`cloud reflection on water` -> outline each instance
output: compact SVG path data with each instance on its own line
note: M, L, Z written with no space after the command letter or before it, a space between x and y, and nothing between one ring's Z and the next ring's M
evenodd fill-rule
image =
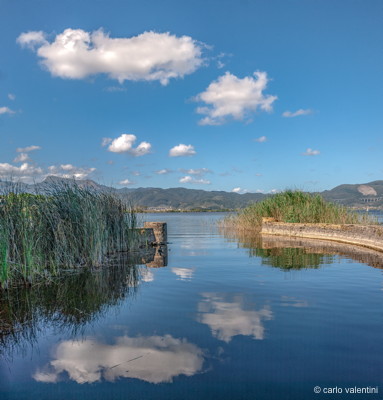
M121 336L117 338L115 344L102 343L94 339L90 339L82 341L63 341L57 347L55 353L55 359L43 368L36 371L33 376L36 381L50 383L55 383L63 379L63 373L67 373L70 379L80 384L97 382L103 380L112 382L119 378L135 378L151 383L172 382L173 378L179 375L191 376L201 371L204 360L204 352L197 346L184 339L177 339L168 334L164 336L136 337Z
M212 293L202 293L203 300L199 303L198 308L199 313L198 317L198 321L209 326L214 337L227 343L231 341L233 337L239 335L250 336L254 339L263 340L265 335L264 321L273 319L273 313L269 307L265 306L259 310L243 310L243 295L238 295L231 299L226 294Z
M194 270L195 269L185 268L179 268L173 267L175 268L171 268L171 271L179 277L179 280L191 280L193 276Z

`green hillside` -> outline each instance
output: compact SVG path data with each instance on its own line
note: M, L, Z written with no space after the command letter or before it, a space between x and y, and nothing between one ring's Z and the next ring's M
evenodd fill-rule
M166 189L158 188L139 188L135 189L125 188L118 189L99 184L91 180L81 180L77 181L50 176L42 182L34 184L0 182L0 193L12 187L18 192L36 193L49 193L51 185L70 185L75 183L81 186L91 187L95 190L110 191L130 200L136 206L150 210L205 210L209 211L232 210L246 207L252 203L260 201L269 195L258 193L249 193L243 194L221 191L209 191L183 188L179 187ZM323 192L319 192L326 200L344 205L356 207L383 207L383 180L360 184L344 184Z

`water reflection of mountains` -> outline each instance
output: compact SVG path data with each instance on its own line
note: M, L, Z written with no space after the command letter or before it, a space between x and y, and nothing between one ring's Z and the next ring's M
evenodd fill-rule
M19 287L0 292L0 356L11 356L16 351L23 351L26 347L35 344L39 335L48 328L74 336L82 331L89 324L95 321L106 313L111 307L120 305L127 297L134 296L141 281L148 281L149 268L166 266L167 260L167 249L162 247L131 255L119 255L111 259L108 267L95 269L84 269L68 272L50 281L29 287Z
M375 268L383 269L383 253L359 246L355 246L341 243L323 240L265 235L249 235L241 233L225 232L226 238L231 241L236 241L240 247L245 248L249 250L249 255L253 257L261 257L263 264L286 270L308 268L318 268L325 264L330 264L334 262L334 256L336 255L369 265Z

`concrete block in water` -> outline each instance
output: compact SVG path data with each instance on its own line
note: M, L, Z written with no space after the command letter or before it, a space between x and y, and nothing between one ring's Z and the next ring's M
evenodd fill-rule
M167 223L163 222L145 222L144 224L144 228L147 229L153 229L153 231L155 238L155 243L159 245L160 244L166 244L167 242Z
M137 244L139 248L141 248L151 246L155 243L156 243L156 239L152 228L138 228L134 231L136 231L137 236Z

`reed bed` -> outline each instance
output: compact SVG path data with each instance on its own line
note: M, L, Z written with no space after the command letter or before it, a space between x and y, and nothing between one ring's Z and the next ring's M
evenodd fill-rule
M0 197L0 284L3 289L10 285L22 283L30 284L35 281L57 275L62 271L83 266L100 266L104 264L109 254L121 251L127 251L134 240L134 229L136 225L136 215L131 207L112 193L97 191L91 188L78 186L74 181L70 183L54 183L44 190L44 194L28 194L18 192L18 185L8 186Z
M362 215L352 211L344 206L338 204L327 202L319 195L313 195L301 191L287 190L286 191L273 195L258 203L255 203L233 215L226 218L221 222L221 227L231 229L251 231L260 231L262 223L262 218L266 217L275 219L277 221L291 223L316 223L339 224L372 224L377 222L366 215Z

